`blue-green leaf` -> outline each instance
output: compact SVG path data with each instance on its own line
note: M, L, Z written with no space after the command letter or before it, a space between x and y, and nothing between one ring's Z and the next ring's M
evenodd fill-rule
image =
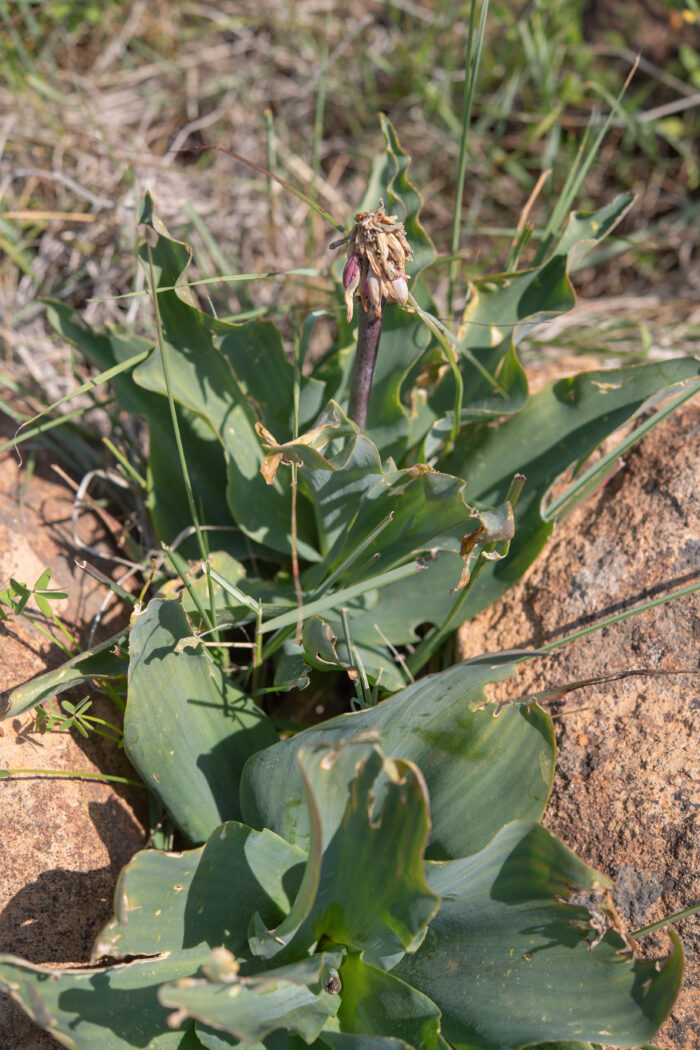
M576 902L594 898L610 882L580 861L557 839L538 824L520 821L506 825L484 850L469 858L429 865L429 882L442 899L442 907L416 954L403 956L394 973L432 999L442 1012L442 1032L453 1046L486 1050L515 1050L545 1041L601 1041L621 1047L636 1047L652 1037L672 1007L682 977L682 952L675 936L671 957L661 963L631 959L619 934L610 932L594 947L589 910Z
M250 917L257 911L269 926L279 922L288 912L302 876L306 854L269 831L255 832L242 824L228 822L215 830L204 847L178 854L150 850L139 852L120 874L115 894L116 914L97 939L93 952L94 960L107 956L117 958L189 950L204 946L210 948L221 946L237 954L246 949Z
M378 732L385 755L403 757L417 765L426 780L430 797L432 826L427 855L438 858L464 856L481 849L508 820L515 818L539 819L544 811L553 776L554 742L551 721L537 705L500 708L496 719L494 705L479 710L486 684L513 674L517 656L505 663L495 655L457 665L444 672L424 678L374 708L334 718L254 755L245 768L241 783L241 804L244 818L252 827L270 827L287 840L308 847L310 830L297 754L300 748L336 744L366 732Z
M339 997L326 991L323 983L338 969L342 956L342 952L324 952L294 963L251 976L237 978L231 973L229 982L201 978L186 978L163 986L159 993L160 1003L177 1009L178 1024L187 1016L192 1016L212 1026L229 1032L245 1043L254 1044L280 1028L299 1032L307 1043L311 1043L338 1009Z
M410 762L384 759L377 747L364 737L342 741L333 749L320 742L299 749L297 757L303 777L311 830L307 868L300 892L288 917L267 936L258 924L253 951L263 955L299 953L323 937L359 952L384 966L417 946L425 934L426 927L439 903L424 881L423 856L429 828L428 799L422 776Z
M222 820L239 818L238 788L242 766L253 753L278 739L272 725L257 704L234 686L193 637L185 615L178 601L155 600L133 619L130 640L129 690L125 719L125 749L137 771L161 799L173 818L194 843L204 841Z
M174 1031L167 1026L168 1010L158 1003L157 992L162 983L187 975L197 969L198 961L190 955L171 954L155 959L138 960L126 965L107 968L65 971L36 966L10 956L0 955L0 985L29 1015L33 1020L71 1050L182 1050L183 1031ZM202 962L208 954L202 953Z
M341 1031L358 1035L381 1036L399 1039L409 1043L417 1050L442 1050L446 1045L440 1035L440 1012L430 999L395 976L368 964L357 953L346 957L338 973L342 982L342 1001L338 1016Z

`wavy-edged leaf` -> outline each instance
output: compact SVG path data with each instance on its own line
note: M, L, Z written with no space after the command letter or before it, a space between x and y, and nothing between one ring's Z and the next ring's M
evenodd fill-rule
M95 960L105 956L116 958L206 947L223 947L237 954L246 949L250 917L257 911L269 926L280 922L289 911L301 879L306 854L267 830L258 833L237 822L228 822L215 830L203 847L178 854L150 850L139 852L120 874L115 894L116 914L97 939L92 953Z
M407 676L388 647L381 643L381 636L375 632L373 637L368 630L370 637L366 643L360 640L354 630L354 618L351 629L351 641L352 651L348 650L341 618L328 614L325 619L314 615L305 620L302 636L305 662L312 667L325 671L343 669L349 671L354 680L357 673L357 664L360 660L369 680L373 683L381 676L381 687L393 693L406 685ZM359 604L354 602L347 607L347 616L353 619Z
M141 248L141 259L148 270L152 261L158 294L158 303L174 398L190 412L205 420L224 448L228 481L226 495L232 518L250 538L281 553L291 551L289 476L279 478L274 486L267 486L259 472L263 453L253 425L259 420L287 431L278 435L282 441L291 438L293 370L284 353L279 333L271 323L254 321L241 325L221 321L196 308L191 289L184 287L183 276L192 258L189 246L172 238L156 215L149 194L142 203L141 219L159 234L153 246ZM163 394L166 389L159 349L133 373L135 382L146 389ZM303 557L316 558L315 548L307 542L303 503L299 508L299 550ZM314 410L313 399L305 398L306 410Z
M388 303L385 308L381 339L368 407L366 431L381 449L383 456L403 460L408 446L413 443L420 403L413 400L411 378L414 370L418 368L431 342L431 332L416 314ZM419 304L429 310L433 308L432 302L419 280L411 289Z
M630 960L621 937L611 931L591 951L590 915L584 908L568 902L575 889L594 890L610 882L575 857L561 842L538 824L520 821L506 825L480 853L468 858L428 866L430 884L442 898L442 907L416 954L403 956L394 973L433 1000L441 1011L443 1034L455 1048L478 1046L480 1050L515 1050L545 1041L600 1041L622 1047L635 1047L651 1038L669 1012L678 991L682 973L682 951L675 935L672 956L662 962Z
M389 639L394 646L418 643L420 636L416 629L423 624L440 624L455 604L454 589L459 581L462 562L459 552L441 551L422 556L423 570L419 582L412 576L395 581L380 589L371 590L347 604L353 643L358 645L363 652L367 647L382 652L384 639ZM332 624L335 635L342 640L343 636L338 617L326 612L326 619ZM391 692L408 683L404 680L395 688L383 679L382 686Z
M238 797L240 773L250 755L278 739L264 711L234 686L200 646L177 646L183 640L191 639L191 631L180 602L156 599L131 621L129 683L125 722L125 749L133 765L166 806L176 822L194 843L204 841L222 821L240 817Z
M345 1032L334 1032L326 1029L320 1033L319 1042L334 1050L412 1050L412 1044L394 1037L373 1036L365 1034L356 1034Z
M246 949L249 918L255 912L272 925L288 912L302 874L304 853L268 831L259 833L232 821L217 828L205 847L178 854L150 850L139 853L121 873L115 894L116 916L99 935L92 953L95 961L108 954L113 957L158 956L99 969L56 970L48 967L35 967L9 956L0 956L0 983L36 1021L67 1046L82 1050L134 1050L186 1050L199 1045L189 1022L176 1034L166 1024L167 1013L157 1001L157 987L178 978L193 976L210 960L213 947L237 953Z
M396 1038L408 1043L417 1050L443 1050L447 1045L440 1035L440 1012L430 999L395 976L369 964L356 954L346 956L339 973L342 984L341 1005L337 1016L341 1031L353 1034Z
M0 988L9 994L35 1022L71 1050L182 1050L184 1039L183 1031L174 1031L167 1026L168 1010L158 1002L157 991L162 984L194 972L209 954L208 949L199 960L189 953L185 956L173 954L154 959L137 960L128 964L101 969L87 969L68 971L36 966L8 955L0 955Z
M173 438L172 422L163 384L155 391L145 389L135 380L133 371L116 377L110 382L123 408L128 412L145 416L149 427L149 462L147 476L147 501L158 537L169 544L184 529L192 525L178 453ZM204 522L209 525L231 526L231 514L225 499L226 467L221 444L210 425L183 408L179 415L182 442L187 462L200 465L191 478L196 505L202 507ZM135 354L153 349L153 345L130 332L111 327L99 331L91 328L78 314L61 302L50 301L47 314L57 331L80 350L95 366L104 370L122 362ZM232 543L233 553L245 553L245 546Z
M412 275L431 263L436 257L435 248L419 219L422 197L407 175L410 159L404 152L392 123L385 115L380 114L380 124L385 144L385 152L375 159L362 203L358 210L371 210L379 207L379 198L384 199L386 213L396 212L403 223L413 251L413 260L405 269Z
M185 947L184 914L191 884L204 849L200 848L179 853L172 853L149 849L138 852L120 873L115 890L115 915L99 934L93 947L91 961L96 962L105 957L117 959L133 956L155 955L167 951L176 951ZM206 936L199 939L206 943Z
M470 499L490 506L503 498L515 473L523 473L527 480L516 509L515 536L507 559L484 569L459 612L462 620L468 619L495 600L519 579L541 550L553 527L553 522L542 520L542 502L554 481L567 469L585 460L606 437L643 410L649 399L663 392L669 394L700 376L700 361L693 358L678 358L673 360L588 372L550 383L530 400L522 412L499 427L478 427L469 439L462 441L444 465L444 469L468 478Z
M483 702L485 685L511 675L517 663L517 653L506 664L495 654L457 665L441 673L425 677L372 709L339 716L255 755L245 767L241 783L241 806L245 821L253 827L269 827L287 840L307 848L310 831L308 816L302 801L305 792L297 760L298 749L323 743L333 745L366 732L379 732L384 754L400 756L416 764L426 780L430 797L432 825L427 855L435 858L462 857L480 850L507 821L518 818L539 819L543 814L552 782L554 763L554 737L550 719L537 705L503 707L494 719L495 705L475 710Z
M358 431L356 425L349 420L338 404L331 400L315 422L311 431L283 444L270 442L271 435L264 435L262 443L268 460L283 458L286 463L295 462L302 468L304 481L308 486L313 505L321 552L325 553L342 529L347 526L347 511L383 473L381 461L376 445ZM333 442L333 452L324 454L327 446ZM338 449L337 442L343 438L346 442Z
M241 1044L236 1037L222 1031L217 1032L199 1022L195 1022L195 1031L202 1046L207 1050L228 1050L233 1047L237 1047L241 1050L247 1044ZM252 1044L257 1050L264 1050L264 1043Z
M0 720L13 717L68 689L96 678L114 679L127 674L127 664L124 652L128 635L124 631L68 660L59 667L36 677L11 691L8 697L2 699L3 705L0 709Z
M339 997L326 991L323 984L338 969L343 953L329 951L249 977L233 978L228 982L197 978L187 978L163 986L158 994L161 1003L178 1011L177 1017L192 1016L215 1028L229 1032L248 1045L258 1042L274 1031L281 1028L299 1032L307 1043L311 1043L338 1009Z
M308 579L312 585L320 583L324 577L339 570L352 558L349 566L339 577L354 582L386 571L427 550L444 548L458 551L461 535L479 529L483 523L479 513L465 501L465 483L458 477L436 471L424 464L401 470L389 470L374 478L374 483L366 488L354 509L346 527L338 536L322 563L311 568Z
M556 255L570 255L569 268L571 270L579 268L584 257L594 246L607 236L634 204L635 196L629 193L624 193L617 196L608 204L593 212L583 211L570 213L566 227L551 254Z
M554 1042L540 1043L535 1046L528 1048L528 1050L603 1050L603 1047L598 1044L592 1044L588 1042L574 1041L562 1041L558 1040Z
M290 913L278 928L266 935L258 923L252 950L267 957L301 951L324 938L346 946L383 965L418 946L439 903L425 883L423 856L429 829L428 799L423 777L412 763L384 757L372 741L360 736L330 748L321 742L302 747L296 754L303 779L311 829L307 867L301 888ZM368 879L373 891L367 893Z

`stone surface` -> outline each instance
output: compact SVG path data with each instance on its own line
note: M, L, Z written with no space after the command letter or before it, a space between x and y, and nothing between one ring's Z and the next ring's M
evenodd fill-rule
M106 783L41 775L26 775L0 780L0 952L12 952L36 963L86 963L95 936L111 916L114 886L120 869L144 843L144 792ZM32 584L47 566L52 569L51 586L65 589L71 597L56 608L62 620L76 630L96 613L106 590L74 567L74 557L81 555L72 542L72 492L63 484L35 474L25 488L14 456L0 462L0 590L11 577ZM93 734L88 740L68 732L38 733L32 711L0 723L0 768L70 770L135 777L122 753ZM2 694L65 658L58 649L22 617L0 622L0 707ZM55 1050L59 1044L39 1029L5 996L0 994L0 1049L5 1050ZM109 544L93 526L89 526L89 542ZM115 721L113 706L94 707L105 718ZM116 626L108 624L100 637L110 636ZM86 687L77 696L92 692Z
M591 865L616 879L615 902L630 931L700 901L700 657L700 595L695 593L595 633L544 658L525 662L516 677L492 689L491 699L513 699L573 681L630 669L692 673L634 677L585 688L544 704L555 717L558 751L556 777L545 824ZM697 489L700 454L700 407L696 399L655 429L627 457L623 468L584 505L557 526L544 552L517 587L461 630L460 639L463 657L500 649L538 647L594 621L700 579L700 496ZM686 953L686 981L674 1011L653 1043L664 1050L696 1050L700 1033L700 916L694 916L677 925ZM663 954L668 943L663 933L648 939L657 954Z

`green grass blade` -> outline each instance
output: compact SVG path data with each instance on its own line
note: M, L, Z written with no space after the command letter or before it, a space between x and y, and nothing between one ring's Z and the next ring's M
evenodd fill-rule
M426 568L423 562L415 561L402 566L331 594L310 603L304 606L305 618L340 606L369 591L375 590L411 575L421 572ZM261 633L266 633L296 624L298 613L296 606L290 612L279 615L261 625Z
M544 652L555 649L601 629L629 618L645 611L700 590L700 582L695 582L665 595L655 598L613 615L576 631L562 638L549 643L541 647L539 651Z
M71 392L53 403L36 415L21 424L19 430L34 424L45 415L63 404L84 393L112 379L123 372L134 367L147 358L152 351L150 350L135 355L115 366L91 378ZM0 444L0 452L4 451L46 429L59 425L81 412L73 412L40 428L35 428L28 434L16 437Z
M563 189L549 219L535 257L534 266L539 265L545 257L557 230L561 227L596 157L612 123L616 109L620 108L619 104L623 98L636 67L635 65L625 81L616 101L616 105L612 107L596 136L590 149L586 152L593 120L592 119L583 137L576 159L569 172Z
M469 28L465 65L465 82L462 127L451 243L451 255L456 256L459 250L464 187L469 129L476 83L483 44L485 27L488 10L488 0L483 0L475 42L474 38L474 26L476 11L476 0L471 1ZM448 314L452 317L454 294L454 288L459 262L455 260L450 264L448 300Z
M543 513L544 520L551 521L566 515L588 496L610 474L617 459L631 448L649 431L661 422L687 400L696 395L700 390L700 381L690 384L683 392L633 430L628 436L574 481Z

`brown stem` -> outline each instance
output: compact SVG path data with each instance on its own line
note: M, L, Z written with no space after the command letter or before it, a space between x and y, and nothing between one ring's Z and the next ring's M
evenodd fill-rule
M359 315L359 330L355 361L351 383L348 411L349 418L356 423L360 431L365 432L368 406L382 326L382 318L370 304L367 310L360 306Z

